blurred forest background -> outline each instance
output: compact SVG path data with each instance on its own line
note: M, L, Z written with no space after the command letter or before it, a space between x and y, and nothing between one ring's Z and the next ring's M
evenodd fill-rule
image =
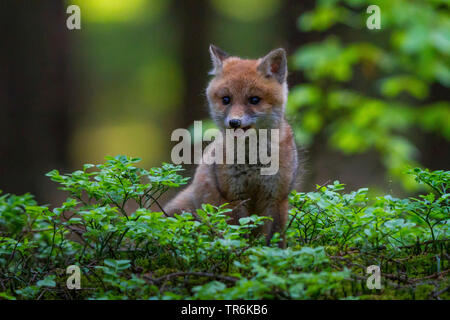
M144 167L159 166L163 161L170 162L171 147L170 134L176 128L189 128L195 120L208 120L208 114L204 90L209 78L210 61L208 47L211 42L234 55L255 59L278 47L284 47L289 55L289 83L291 91L287 117L295 129L298 142L307 150L302 191L311 191L316 184L339 180L351 188L373 187L376 192L399 194L413 191L413 184L401 175L407 165L418 165L434 169L450 169L450 110L449 97L450 75L450 9L448 0L394 0L386 1L346 0L121 0L27 1L5 0L0 3L2 49L0 55L0 187L4 192L21 194L27 192L35 194L39 202L49 203L63 196L44 174L52 169L68 172L80 168L83 163L101 163L106 155L124 154L142 158ZM370 30L366 27L367 7L372 4L380 5L381 13L381 30ZM81 30L68 30L66 7L75 3L81 7Z

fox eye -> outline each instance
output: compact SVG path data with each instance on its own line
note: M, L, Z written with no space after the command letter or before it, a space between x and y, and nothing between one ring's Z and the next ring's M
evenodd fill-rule
M228 105L231 101L231 98L228 96L224 96L226 97L222 97L222 102L224 105Z
M255 105L259 103L261 99L261 98L257 96L254 96L249 98L249 103Z

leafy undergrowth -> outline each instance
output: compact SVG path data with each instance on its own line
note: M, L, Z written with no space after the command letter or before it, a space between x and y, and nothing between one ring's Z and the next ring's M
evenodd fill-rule
M136 166L139 159L117 156L100 165L85 165L83 169L69 174L61 174L55 170L46 174L70 195L60 207L39 206L29 194L18 196L6 194L0 197L0 298L9 299L449 299L449 188L450 172L415 169L410 171L418 183L425 184L430 192L414 198L398 199L391 196L370 197L367 188L344 194L344 185L337 182L327 186L318 186L315 192L304 193L292 192L290 218L286 229L287 249L278 249L277 242L281 235L274 236L271 246L265 246L263 237L252 237L252 230L265 222L266 218L255 216L242 218L239 225L227 225L227 208L204 205L202 210L166 218L165 213L148 210L168 188L187 184L187 179L179 175L180 167L168 164L147 171ZM367 266L378 265L381 271L381 289L368 289ZM81 290L67 289L69 274L66 270L73 264L81 269Z

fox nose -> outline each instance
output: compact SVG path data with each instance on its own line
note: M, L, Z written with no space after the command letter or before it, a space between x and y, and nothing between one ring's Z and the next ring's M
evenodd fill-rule
M229 122L230 127L235 128L239 128L241 125L241 120L237 119L231 119Z

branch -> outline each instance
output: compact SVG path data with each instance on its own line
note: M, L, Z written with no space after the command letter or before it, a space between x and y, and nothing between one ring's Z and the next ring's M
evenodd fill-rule
M235 283L240 279L235 277L229 276L225 276L211 273L203 272L175 272L177 273L172 273L155 279L147 276L143 276L147 278L152 282L159 283L167 281L173 278L184 276L194 276L205 277L214 278L231 282Z

